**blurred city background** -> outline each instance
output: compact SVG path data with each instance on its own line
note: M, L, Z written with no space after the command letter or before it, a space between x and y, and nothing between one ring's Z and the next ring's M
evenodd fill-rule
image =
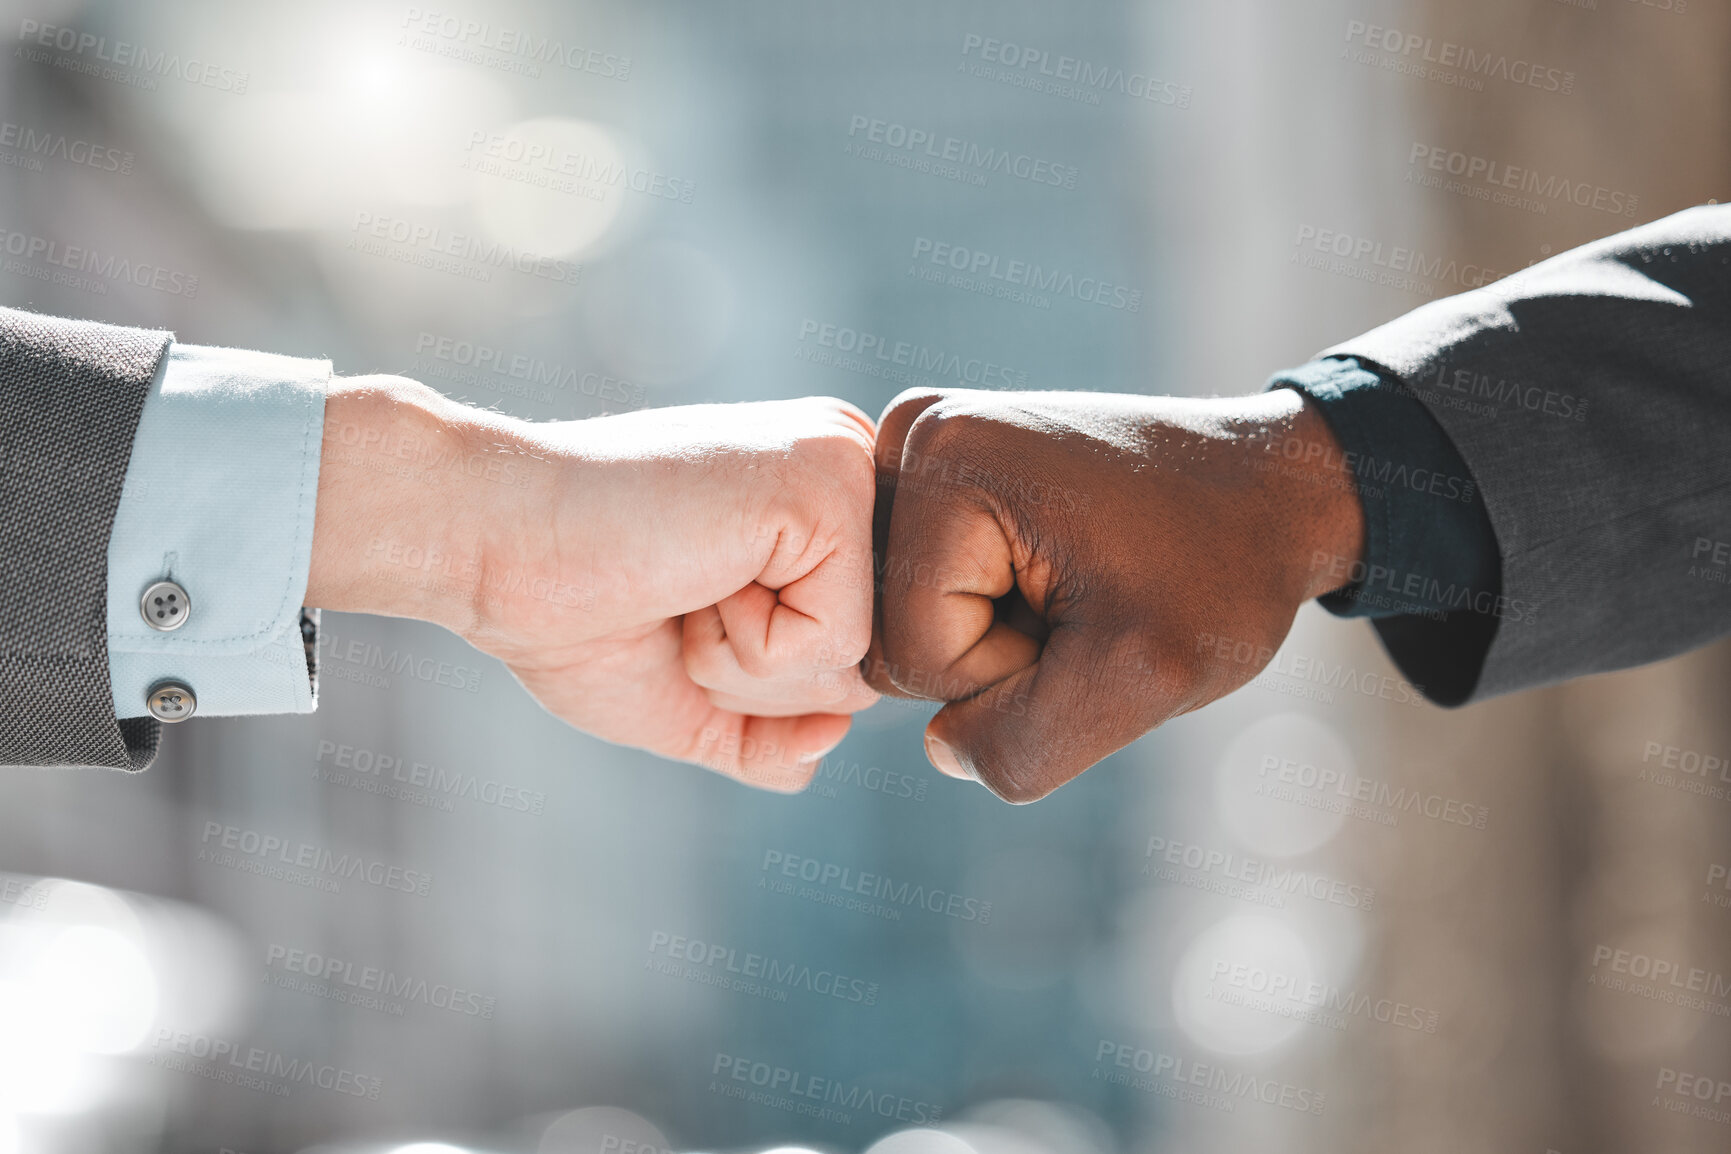
M1448 713L1422 703L1363 626L1309 608L1269 671L1231 697L1149 736L1037 805L1015 809L927 767L920 706L886 703L865 714L804 796L779 797L584 737L543 714L503 668L431 625L326 613L317 714L180 726L149 773L5 769L0 785L0 1154L156 1151L628 1154L790 1148L854 1154L1135 1154L1142 1151L1717 1151L1731 1146L1731 662L1725 649ZM176 331L181 340L332 358L339 373L402 372L476 404L543 421L691 402L837 394L874 413L908 384L1235 394L1378 322L1588 240L1724 195L1731 158L1731 10L1703 0L976 2L227 2L0 0L0 304ZM1594 195L1506 194L1494 173L1513 166ZM857 901L861 873L890 878L899 900ZM993 276L1012 261L1041 267L1045 291ZM1343 814L1317 804L1364 785L1372 802ZM1290 765L1293 790L1268 790L1270 765Z

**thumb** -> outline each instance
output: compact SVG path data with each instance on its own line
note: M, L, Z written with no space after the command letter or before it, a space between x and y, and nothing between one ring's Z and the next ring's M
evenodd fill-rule
M925 751L935 767L949 775L976 779L1005 801L1020 805L1039 799L1182 709L1166 705L1172 698L1160 691L1158 671L1148 669L1138 653L1132 659L1125 646L1076 624L1055 626L1036 662L972 697L949 703L928 722ZM1125 675L1156 684L1124 686Z

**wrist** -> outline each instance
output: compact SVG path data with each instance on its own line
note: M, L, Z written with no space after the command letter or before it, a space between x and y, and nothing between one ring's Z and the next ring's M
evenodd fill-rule
M429 620L463 634L473 626L482 585L482 527L490 519L484 505L488 487L472 484L469 465L484 430L507 422L457 403L416 381L390 375L333 379L327 394L314 535L306 603L326 608Z
M1361 569L1366 547L1366 519L1353 464L1315 401L1294 389L1275 389L1254 399L1257 407L1262 410L1256 436L1251 439L1257 467L1269 481L1271 508L1277 510L1286 533L1285 548L1294 586L1304 601L1352 584Z

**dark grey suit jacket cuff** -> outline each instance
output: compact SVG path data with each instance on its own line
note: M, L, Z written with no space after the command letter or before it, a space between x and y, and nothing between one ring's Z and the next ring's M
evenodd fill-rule
M1479 485L1502 555L1502 604L1472 699L1669 657L1731 632L1731 601L1719 547L1731 536L1731 305L1731 205L1692 209L1560 255L1479 290L1435 302L1322 354L1352 357L1401 381L1443 427ZM1391 645L1424 644L1422 624L1393 639Z
M1353 474L1364 515L1366 538L1362 560L1320 557L1312 562L1330 565L1343 586L1318 600L1331 614L1371 617L1392 658L1409 681L1440 705L1457 705L1471 696L1496 631L1501 604L1499 548L1476 482L1447 435L1422 404L1391 377L1366 368L1353 358L1330 358L1276 375L1267 386L1293 388L1310 398L1336 437L1345 467Z
M116 721L107 648L107 549L142 406L172 334L54 318L0 308L0 562L10 573L8 613L0 616L0 763L35 766L87 765L136 770L147 767L158 749L159 724L148 718Z

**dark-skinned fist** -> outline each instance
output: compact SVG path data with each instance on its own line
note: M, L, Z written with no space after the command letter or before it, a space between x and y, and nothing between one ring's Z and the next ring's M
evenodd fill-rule
M1226 694L1254 677L1283 640L1301 603L1341 583L1338 575L1363 549L1363 511L1332 434L1312 404L1290 389L1237 398L1191 399L1108 394L927 389L904 392L883 412L876 449L878 484L874 529L879 585L873 646L863 666L868 682L881 692L948 702L927 726L927 756L943 773L977 780L1011 803L1036 800L1158 725ZM1221 659L1204 638L1230 638L1255 660Z

